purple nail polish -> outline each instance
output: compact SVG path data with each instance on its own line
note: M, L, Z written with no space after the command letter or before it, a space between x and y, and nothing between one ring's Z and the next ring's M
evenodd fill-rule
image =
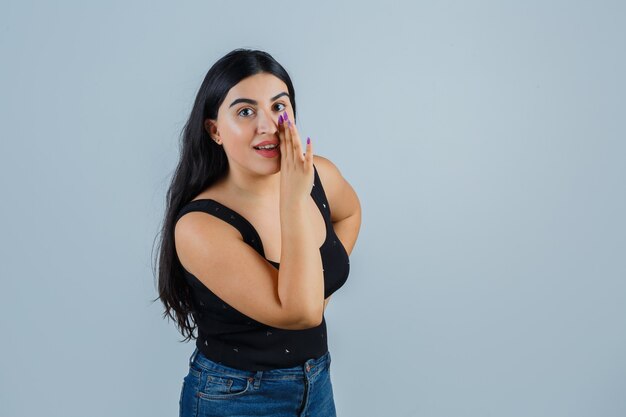
M307 145L311 144L310 143L310 139L311 138L307 137Z
M288 117L288 115L286 111L284 111L284 120L289 120Z
M283 119L282 115L279 115L278 122L279 124L283 124Z
M287 120L289 128L290 126L291 128L291 124L292 125L290 120Z

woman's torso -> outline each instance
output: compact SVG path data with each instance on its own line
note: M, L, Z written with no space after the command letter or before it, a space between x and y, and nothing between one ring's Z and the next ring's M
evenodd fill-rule
M196 345L206 356L219 363L243 370L264 370L288 367L299 364L310 358L318 358L328 350L326 336L326 322L324 316L319 326L301 330L288 330L271 327L257 321L239 311L220 298L183 266L185 278L190 286L193 305L194 319L198 326ZM179 211L177 220L188 212L202 211L219 218L234 227L222 229L238 235L278 269L281 249L279 205L275 203L254 207L216 187L211 187L197 196ZM333 229L331 218L331 209L318 173L315 168L314 183L307 208L309 217L315 224L315 232L323 265L324 281L324 298L328 298L345 283L349 274L349 256Z

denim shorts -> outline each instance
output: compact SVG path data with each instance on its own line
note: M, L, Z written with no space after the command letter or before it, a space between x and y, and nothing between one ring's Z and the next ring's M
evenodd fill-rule
M293 417L336 417L336 412L330 375L331 356L329 351L317 359L309 359L301 365L289 368L281 368L264 371L249 371L237 369L212 361L196 348L189 360L189 371L183 380L179 403L179 417L256 416Z

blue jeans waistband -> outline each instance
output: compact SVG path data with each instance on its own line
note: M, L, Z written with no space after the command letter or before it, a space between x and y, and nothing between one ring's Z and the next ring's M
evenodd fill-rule
M303 377L307 373L311 376L330 366L331 359L330 350L320 357L315 359L309 359L302 364L288 368L282 368L260 371L250 371L238 369L216 362L208 358L196 347L188 362L190 366L195 365L198 367L223 373L227 375L243 377L254 377L258 378L262 375L263 379L295 379Z

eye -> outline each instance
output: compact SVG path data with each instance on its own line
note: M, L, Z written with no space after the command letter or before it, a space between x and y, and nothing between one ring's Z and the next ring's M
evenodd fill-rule
M281 112L285 109L286 109L286 107L282 102L278 102L275 107L276 111ZM249 107L245 107L238 112L238 116L239 115L243 117L247 117L249 115L245 115L241 113L247 110L252 111L253 111L253 109Z
M246 110L251 110L251 108L247 107L239 111L238 115L242 115L242 111L243 112ZM246 117L245 115L244 117Z

